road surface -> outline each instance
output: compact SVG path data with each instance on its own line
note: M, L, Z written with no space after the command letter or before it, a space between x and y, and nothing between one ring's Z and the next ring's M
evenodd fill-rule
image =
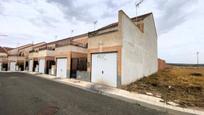
M0 115L161 115L168 114L162 112L143 107L139 105L130 103L123 101L115 99L102 95L85 91L74 87L62 84L52 81L48 80L32 75L24 73L0 73Z

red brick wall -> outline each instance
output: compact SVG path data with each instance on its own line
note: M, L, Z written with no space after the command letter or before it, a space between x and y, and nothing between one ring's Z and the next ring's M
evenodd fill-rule
M158 70L162 70L166 68L167 66L166 62L164 61L166 60L158 59Z

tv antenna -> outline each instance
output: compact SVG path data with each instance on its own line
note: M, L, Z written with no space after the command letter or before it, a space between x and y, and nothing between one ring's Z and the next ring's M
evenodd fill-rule
M136 24L137 22L137 14L138 16L137 12L138 14L138 9L140 5L145 1L143 0L138 1L140 2L135 2L136 12Z
M98 22L97 20L93 22L94 26L94 30L95 32L96 25Z
M74 30L72 28L71 33L71 38L73 36Z

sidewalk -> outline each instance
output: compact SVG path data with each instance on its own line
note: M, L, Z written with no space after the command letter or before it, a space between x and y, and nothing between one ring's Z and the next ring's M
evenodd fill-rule
M102 85L84 81L82 81L74 79L56 79L56 76L47 75L43 74L33 73L29 73L37 76L43 78L61 83L73 86L79 88L95 93L97 93L115 98L126 101L132 103L136 103L146 107L162 111L168 112L169 114L173 114L186 115L186 114L190 115L195 114L204 115L204 111L195 110L191 109L183 108L166 104L160 101L163 99L155 97L137 93L130 92L120 89ZM28 73L27 71L26 73Z

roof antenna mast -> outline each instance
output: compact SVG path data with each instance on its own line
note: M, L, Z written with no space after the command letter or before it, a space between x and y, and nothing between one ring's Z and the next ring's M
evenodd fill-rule
M93 22L94 26L94 30L95 32L96 25L98 22L97 20Z
M71 37L73 37L74 30L72 28L71 33Z
M137 12L139 7L144 1L145 0L140 0L138 3L136 0L135 4L136 10L136 24L137 22Z

